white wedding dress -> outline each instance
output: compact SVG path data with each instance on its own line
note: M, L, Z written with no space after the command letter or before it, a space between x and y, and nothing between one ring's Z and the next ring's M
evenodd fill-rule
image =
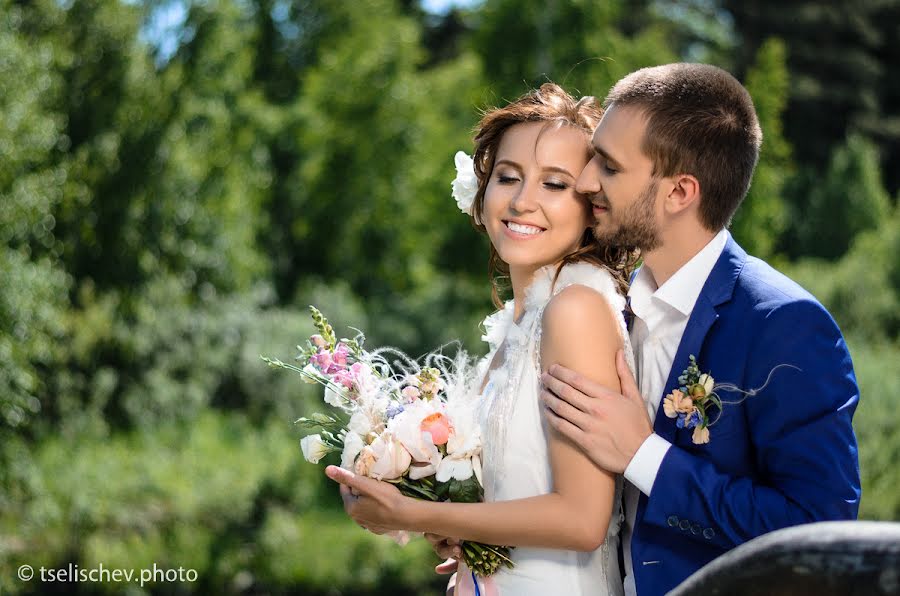
M575 284L591 287L606 299L621 329L628 364L634 371L634 362L623 315L625 300L617 291L612 277L607 271L587 263L565 265L554 285L555 266L541 268L526 293L525 311L518 322L513 321L513 301L508 302L503 309L483 321L490 350L475 372L479 379L489 375L479 406L484 442L484 469L485 501L501 501L531 497L552 492L552 477L547 445L548 429L539 399L540 385L540 345L542 312L552 297L566 287ZM592 553L539 548L517 547L510 552L516 567L512 569L503 568L483 583L479 580L479 593L483 596L543 596L549 594L605 596L623 594L623 586L618 563L619 528L623 518L621 507L622 478L617 478L607 540ZM460 564L457 594L475 594L471 572Z

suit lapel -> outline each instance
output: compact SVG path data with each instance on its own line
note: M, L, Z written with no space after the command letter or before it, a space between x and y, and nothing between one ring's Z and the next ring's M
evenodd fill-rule
M718 317L717 307L731 299L738 276L747 258L746 254L729 234L723 251L706 280L693 309L681 340L659 403L654 424L654 432L671 443L675 442L676 434L678 430L673 420L664 414L663 403L665 396L674 389L679 387L678 378L687 366L691 355L699 357L705 338Z

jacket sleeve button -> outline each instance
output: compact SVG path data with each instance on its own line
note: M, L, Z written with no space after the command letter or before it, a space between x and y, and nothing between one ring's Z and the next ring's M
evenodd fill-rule
M689 530L691 526L691 522L688 520L685 519L681 520L679 524L679 528L684 531L685 531Z
M679 522L679 518L674 515L672 515L667 518L667 522L668 526L673 527L677 526Z
M699 523L694 523L692 524L691 525L690 530L693 535L698 535L702 532L702 528Z
M715 535L715 531L711 528L705 528L702 533L704 538L709 540L713 538Z

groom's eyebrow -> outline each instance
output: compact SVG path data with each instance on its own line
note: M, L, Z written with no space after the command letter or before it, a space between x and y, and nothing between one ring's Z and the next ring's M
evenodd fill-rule
M592 144L592 148L594 152L600 155L614 166L619 169L621 169L621 163L613 157L606 151L601 147L595 144Z

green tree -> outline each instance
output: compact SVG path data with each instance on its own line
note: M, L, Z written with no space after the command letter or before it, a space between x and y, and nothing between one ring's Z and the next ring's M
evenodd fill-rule
M731 228L734 235L749 252L763 258L771 258L778 239L787 226L787 212L783 191L785 181L790 172L791 148L783 136L781 120L787 101L789 77L786 65L786 49L784 43L777 39L770 39L760 47L754 64L746 76L745 85L753 99L763 133L763 145L748 195L734 219Z
M859 135L850 135L845 144L835 149L825 175L811 191L808 204L794 214L800 234L800 243L802 254L834 260L843 255L859 233L877 227L888 215L890 208L890 198L882 185L877 148L872 142Z
M59 54L47 38L31 31L27 11L13 2L2 0L0 6L0 76L5 82L0 88L0 196L0 276L4 281L0 286L0 442L5 442L5 428L19 426L41 410L47 375L52 372L61 355L60 342L65 332L65 310L69 279L60 261L53 211L61 199L60 189L67 176L67 167L59 161L59 148L66 142L63 133L65 118L58 108L63 82L58 74ZM34 9L49 12L51 18L56 11L52 5Z
M472 45L484 62L484 69L497 104L517 97L529 88L551 80L581 94L592 94L602 97L613 83L626 74L640 67L675 61L677 57L670 48L670 28L647 9L647 3L599 2L544 2L536 0L488 0L473 17L474 25Z

